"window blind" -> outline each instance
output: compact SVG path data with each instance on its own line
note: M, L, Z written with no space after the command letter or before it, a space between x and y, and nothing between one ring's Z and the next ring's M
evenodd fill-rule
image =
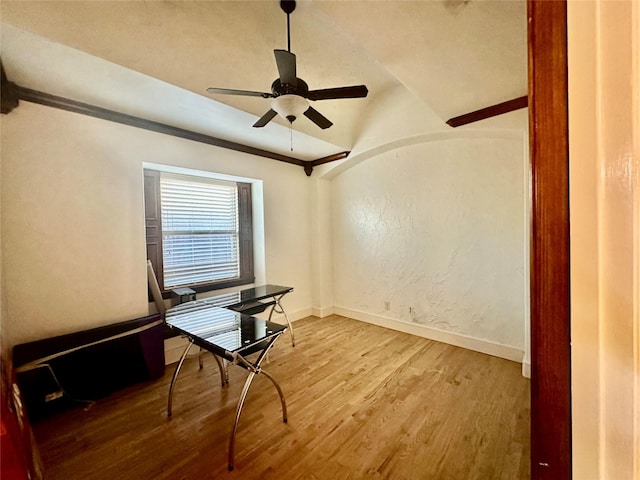
M239 277L239 257L237 188L235 183L212 181L192 181L187 178L161 175L160 184L164 266L163 273L165 289L186 285L212 282Z

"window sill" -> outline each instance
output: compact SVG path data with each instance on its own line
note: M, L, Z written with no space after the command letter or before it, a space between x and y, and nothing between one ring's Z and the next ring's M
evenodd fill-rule
M191 285L182 285L174 288L181 288L185 287L194 290L196 294L229 288L254 283L256 277L234 279L226 281L207 284ZM168 299L172 298L171 290L166 290L162 292L162 299Z

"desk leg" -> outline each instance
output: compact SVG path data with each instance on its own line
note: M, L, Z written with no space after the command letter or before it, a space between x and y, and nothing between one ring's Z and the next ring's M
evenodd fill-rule
M283 314L287 323L291 337L291 341L292 347L295 347L295 339L293 327L285 310L280 302L282 298L286 293L278 297L274 297L275 303L272 307L269 316L268 321L270 321L274 311L279 314Z
M260 373L264 374L273 384L277 390L281 401L282 410L283 414L283 422L286 423L288 422L286 402L282 391L279 385L265 370L261 369Z
M182 355L174 372L170 386L167 410L169 418L172 414L172 399L174 386L178 375L189 351L194 344L190 340ZM223 387L229 383L228 369L227 366L228 361L223 359L222 362L219 357L212 353L212 354L218 366L221 379L221 386ZM204 352L201 348L198 355L199 367L201 370L203 367L203 363L202 356Z
M250 386L256 374L256 371L251 371L246 381L241 394L237 405L234 423L229 443L228 460L228 469L229 471L233 470L234 466L234 453L235 437L237 429L238 424L244 403Z
M189 342L178 362L177 366L174 372L170 385L168 400L167 411L167 415L170 417L172 414L172 400L173 392L176 380L182 366L187 355L189 351L193 345L193 343L190 339Z
M220 374L221 382L221 386L223 387L229 383L228 370L226 366L226 360L221 361L219 357L211 352L211 353L215 360L218 366ZM201 371L203 368L203 358L202 358L206 351L200 348L200 352L198 355L199 367Z
M219 357L216 355L212 353L213 356L218 366L221 378L221 386L223 387L229 383L228 370L226 364L227 361L224 359L221 361Z
M278 392L281 402L283 414L283 422L287 423L288 420L287 415L286 402L282 390L276 381L266 372L260 368L260 365L267 355L269 351L278 337L275 337L267 347L262 352L255 363L253 364L240 355L236 355L234 363L247 369L250 373L246 380L237 405L234 423L229 441L228 462L228 470L231 471L234 469L234 457L235 437L243 406L249 389L254 377L259 373L263 373L274 385Z
M227 359L223 358L222 359L222 366L224 374L225 383L228 384L229 384L229 366L230 362Z

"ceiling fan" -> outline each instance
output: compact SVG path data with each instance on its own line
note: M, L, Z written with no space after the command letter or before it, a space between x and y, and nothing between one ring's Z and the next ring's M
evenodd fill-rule
M275 58L279 76L271 85L271 93L208 87L207 93L273 98L270 108L252 127L263 127L277 115L278 115L292 123L302 114L324 130L334 124L319 112L309 105L308 100L314 101L319 100L357 98L367 97L368 91L366 86L362 85L313 90L309 90L307 83L298 77L296 71L296 55L291 53L290 40L290 14L295 10L296 2L291 0L280 0L280 6L287 16L287 50L274 50Z

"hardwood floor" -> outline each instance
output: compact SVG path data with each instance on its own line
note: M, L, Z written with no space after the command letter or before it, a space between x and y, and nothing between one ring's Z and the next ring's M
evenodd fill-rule
M277 393L266 377L258 375L252 384L236 437L236 470L227 472L227 443L234 416L235 404L247 374L241 368L230 366L230 385L222 389L214 359L207 354L203 371L194 357L186 361L175 389L172 419L166 417L166 402L173 366L168 367L162 379L116 393L85 411L79 407L33 425L48 480L137 480L238 478L245 479L427 479L432 480L501 479L529 479L529 381L521 376L520 364L333 315L323 319L311 317L296 322L296 348L292 348L286 335L275 346L263 367L280 383L287 400L289 423L283 423Z

